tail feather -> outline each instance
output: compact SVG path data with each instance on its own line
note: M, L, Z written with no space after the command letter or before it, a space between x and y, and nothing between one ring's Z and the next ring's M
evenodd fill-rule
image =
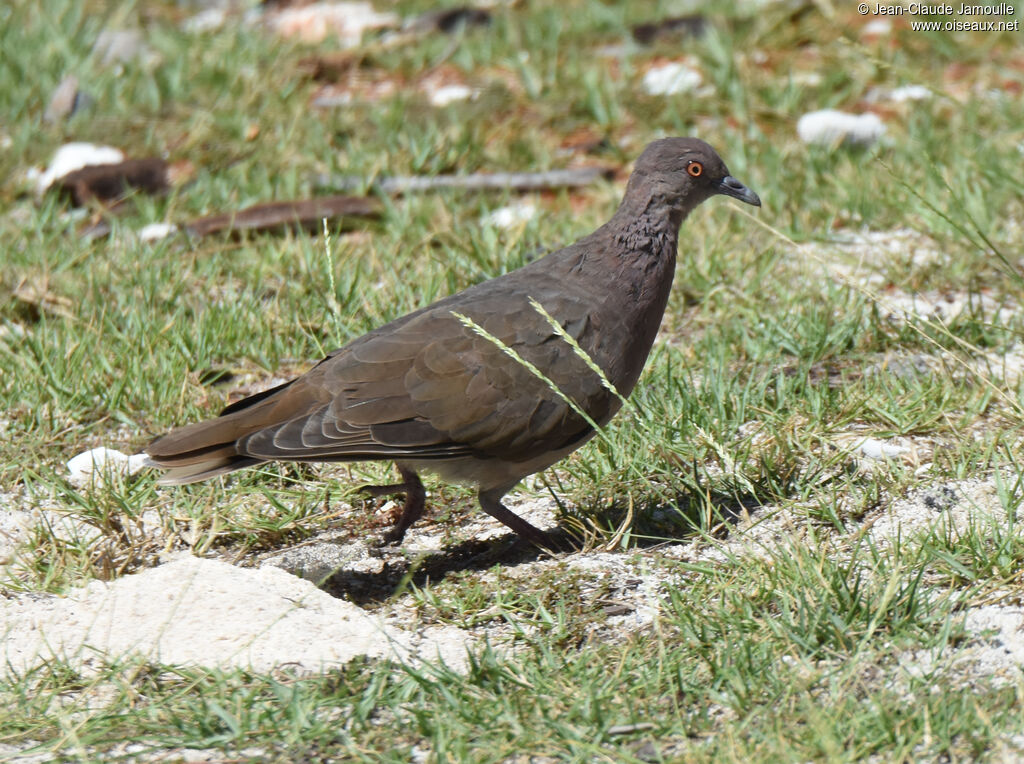
M177 435L177 430L153 441L145 448L146 452L154 466L165 468L191 465L208 462L215 459L229 457L238 454L233 442L217 443L207 446L190 449L176 450L174 440L166 443L167 438Z
M150 466L167 470L156 482L161 485L175 485L193 483L252 466L264 460L239 453L236 445L239 439L275 423L276 413L272 394L289 385L284 385L236 403L216 418L183 426L153 440L145 449ZM286 405L284 415L291 413Z
M203 481L221 475L252 466L263 460L241 456L234 456L214 459L182 466L169 467L151 460L149 466L159 467L168 470L155 482L159 485L183 485Z
M229 406L216 418L187 425L174 430L153 441L144 449L152 465L168 471L157 480L158 484L167 485L194 483L255 465L265 460L239 452L238 441L265 428L277 426L322 404L326 392L310 387L299 378L241 400Z

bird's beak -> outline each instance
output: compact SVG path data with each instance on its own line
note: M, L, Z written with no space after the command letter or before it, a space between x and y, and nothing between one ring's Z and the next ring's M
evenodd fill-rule
M717 188L717 192L724 195L730 196L748 204L759 207L761 206L761 202L757 194L731 175L727 175L719 181Z

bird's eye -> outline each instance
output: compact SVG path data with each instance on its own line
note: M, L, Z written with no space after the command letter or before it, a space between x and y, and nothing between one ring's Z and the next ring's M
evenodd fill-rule
M701 163L696 161L692 161L688 163L687 171L689 175L695 178L701 176L703 171L703 167Z

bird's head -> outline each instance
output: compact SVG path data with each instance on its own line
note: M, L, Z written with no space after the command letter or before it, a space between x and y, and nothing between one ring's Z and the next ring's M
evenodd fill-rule
M730 174L724 162L710 145L700 139L688 137L675 137L658 140L649 144L637 160L627 188L626 198L635 195L668 206L673 212L682 213L683 218L700 203L714 195L726 195L755 206L761 206L759 196Z

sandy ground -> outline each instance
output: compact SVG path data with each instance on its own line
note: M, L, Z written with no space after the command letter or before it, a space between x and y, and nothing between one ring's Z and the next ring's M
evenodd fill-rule
M0 601L4 674L19 673L57 656L85 670L130 654L172 664L218 667L245 667L264 672L286 667L306 673L339 666L361 655L410 662L441 660L457 670L483 638L499 650L511 646L515 636L502 619L486 620L472 630L421 625L408 598L374 600L365 590L375 582L385 589L405 573L410 550L436 566L478 570L482 585L500 586L554 571L577 577L580 597L607 615L596 628L604 639L615 639L649 627L658 618L667 587L683 582L671 561L727 564L748 555L763 557L800 541L802 520L766 506L743 520L725 541L700 540L623 553L581 552L557 556L529 555L523 561L501 560L500 581L485 553L480 562L450 559L454 548L495 544L500 554L510 541L503 528L481 512L457 530L465 540L452 545L451 531L428 523L411 531L405 549L380 550L363 541L343 540L330 533L248 563L257 567L244 567L182 553L160 565L108 582L95 581L61 596L19 593ZM894 501L865 519L863 529L880 549L899 536L902 543L938 527L955 536L974 523L1007 521L994 480L948 482ZM965 678L1015 676L1024 664L1024 607L996 602L968 612L964 624L971 637L947 655L906 653L899 668L908 674L944 672ZM515 508L541 527L554 525L554 505L549 499L519 499ZM365 602L366 609L339 597Z

